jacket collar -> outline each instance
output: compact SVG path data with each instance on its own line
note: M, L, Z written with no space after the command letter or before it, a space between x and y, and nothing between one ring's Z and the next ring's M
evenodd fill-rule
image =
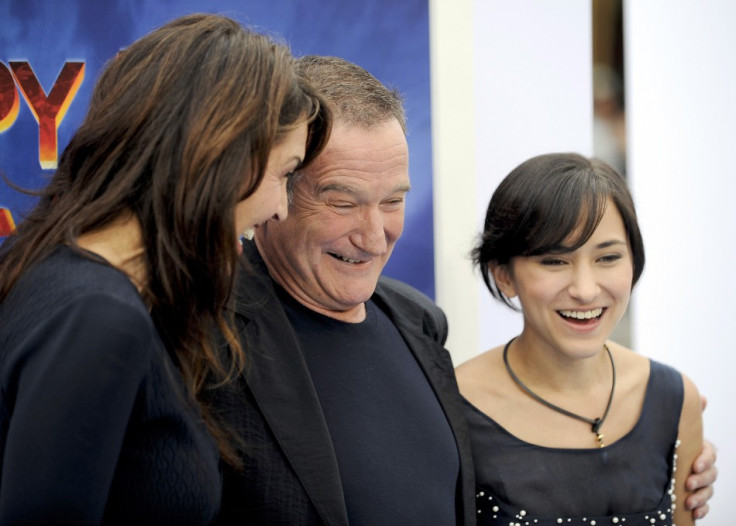
M254 243L246 243L243 254L251 269L241 272L239 279L247 284L238 288L235 298L235 313L245 318L246 325L242 336L250 366L246 366L248 383L256 401L287 458L318 512L327 524L347 524L348 520L336 456L318 398L295 334L278 297L275 286ZM459 397L449 354L440 346L447 334L443 333L432 334L440 324L425 319L426 311L417 302L403 294L394 286L387 286L388 280L382 277L372 298L394 323L421 367L449 420L458 444L468 444L466 427L459 409ZM462 487L472 488L474 481L468 452L460 445ZM465 514L474 513L473 502L458 503ZM474 489L457 492L460 499L466 494L473 496ZM435 347L441 347L438 352L420 352ZM443 318L441 326L447 327Z
M235 297L235 310L237 315L245 317L246 325L241 336L249 362L246 366L246 379L255 399L285 455L318 512L326 524L348 524L340 475L329 432L305 361L300 351L297 339L275 290L275 284L269 276L265 265L253 243L246 243L243 254L251 268L240 272L238 279L245 284L238 288Z

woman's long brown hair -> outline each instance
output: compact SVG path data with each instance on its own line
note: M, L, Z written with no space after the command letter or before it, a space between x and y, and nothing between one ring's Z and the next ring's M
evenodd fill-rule
M238 261L234 215L235 203L252 194L261 182L271 149L287 131L304 122L309 124L306 164L322 150L330 133L331 115L323 99L297 70L288 48L225 17L198 14L182 17L142 37L109 62L95 86L87 116L61 156L57 172L42 191L37 205L0 248L0 302L28 268L44 259L61 243L74 247L79 235L105 227L123 214L133 212L142 228L148 282L142 294L163 341L177 364L189 392L197 402L226 462L238 465L230 435L205 402L204 390L233 376L243 365L246 358L235 334L232 314L224 309L230 295ZM225 357L215 342L217 329L225 336L230 352Z

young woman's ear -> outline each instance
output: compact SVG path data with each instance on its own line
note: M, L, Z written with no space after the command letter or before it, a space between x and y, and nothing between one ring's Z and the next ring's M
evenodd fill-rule
M506 264L489 263L489 269L498 288L509 300L518 294L515 289L510 263Z

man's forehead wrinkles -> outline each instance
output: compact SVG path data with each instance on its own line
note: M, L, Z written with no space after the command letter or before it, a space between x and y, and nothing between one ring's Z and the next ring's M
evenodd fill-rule
M365 190L363 187L356 185L355 186L338 182L326 182L323 184L318 184L316 188L319 193L329 192L331 191L351 193L358 193ZM408 182L400 182L393 186L390 190L391 193L403 192L407 192L412 188Z
M332 155L324 160L324 165L337 165L347 167L373 165L404 165L408 164L408 156L398 153L395 155L387 156L383 155L379 156L377 155L372 157L355 155L353 151L344 155Z
M330 176L358 177L365 176L398 175L406 175L408 178L408 160L399 160L395 159L377 161L364 161L356 160L335 162L330 161L314 165L311 172L315 177Z
M322 184L317 187L319 194L323 193L335 191L335 192L356 193L360 190L353 186L337 182L329 182Z
M368 159L378 157L382 157L387 155L396 156L408 155L407 143L398 143L387 146L380 147L372 143L371 139L367 138L364 145L352 146L328 145L322 156L328 156L335 155L343 158Z
M334 164L326 165L319 170L319 173L324 174L343 175L347 177L353 176L370 175L384 175L403 174L408 173L408 163L358 163L352 164L346 163L342 163L337 165Z
M353 170L358 171L379 171L384 165L390 169L397 168L408 167L409 161L408 156L404 155L398 155L390 157L375 158L371 159L359 158L353 156L341 158L339 156L332 155L319 158L312 163L308 170L314 173L322 173L328 171L343 169L349 171Z

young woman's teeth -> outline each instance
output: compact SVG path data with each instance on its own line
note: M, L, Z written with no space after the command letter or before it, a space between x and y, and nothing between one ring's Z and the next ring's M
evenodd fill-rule
M559 311L563 317L572 318L582 320L596 318L602 314L603 308L598 308L593 310L587 311L579 311L565 310Z

